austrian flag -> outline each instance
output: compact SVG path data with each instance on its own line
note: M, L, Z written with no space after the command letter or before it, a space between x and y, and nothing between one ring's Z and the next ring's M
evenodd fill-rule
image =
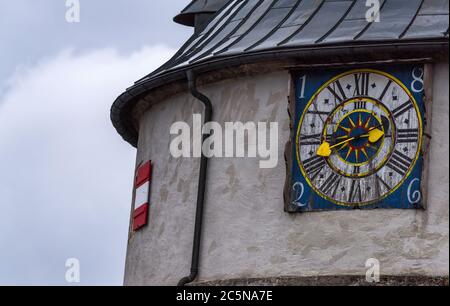
M148 221L148 216L150 200L149 201L150 192L151 170L152 166L150 160L142 165L136 170L135 185L135 198L134 202L133 225L133 231L137 231L146 225Z

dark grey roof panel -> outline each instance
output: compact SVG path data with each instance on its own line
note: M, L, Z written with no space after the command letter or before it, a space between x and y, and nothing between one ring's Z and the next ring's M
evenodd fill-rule
M194 53L194 51L199 50L203 50L205 45L206 45L213 39L218 36L220 37L223 33L223 29L227 27L232 21L233 23L232 18L237 11L240 7L241 3L236 2L236 5L231 9L227 11L229 15L224 16L224 18L218 22L214 28L208 33L204 36L202 40L192 47L189 51L190 54Z
M264 16L269 10L273 2L273 0L269 0L257 1L253 0L254 9L255 10L251 11L251 14L246 16L246 20L245 21L238 30L233 36L239 36L243 35L252 29L260 19L264 17Z
M209 55L212 50L216 49L226 38L233 35L237 30L241 28L241 25L244 21L246 16L250 14L253 7L255 6L246 4L239 12L225 28L223 28L219 35L217 35L214 39L210 40L208 44L203 47L197 54L192 56L190 60L191 62L196 60L197 58L201 58L203 54ZM245 3L246 2L242 2L241 5Z
M421 9L420 14L425 15L431 15L440 14L443 12L447 12L448 14L449 8L449 0L425 0L423 4Z
M280 8L293 7L299 2L296 0L279 0L278 2L274 4L274 8Z
M234 56L264 50L275 50L281 48L298 48L303 46L308 47L318 44L343 44L357 42L386 41L390 43L395 40L410 39L430 39L447 38L449 5L447 0L381 0L381 22L367 23L366 18L367 7L366 0L233 0L216 15L204 31L195 35L167 64L140 81L157 77L166 72L184 67L191 64L210 60L216 57Z
M365 41L367 40L394 39L400 39L411 24L418 12L423 1L424 0L410 0L406 1L396 0L387 0L382 7L380 13L380 22L372 22L365 33L357 39Z
M313 44L317 42L335 27L346 15L355 3L355 1L348 0L350 1L325 1L317 12L309 22L296 34L287 41L282 42L281 45L288 46L302 44Z
M369 8L366 4L367 4L367 0L357 0L354 6L347 16L346 16L345 20L361 19L366 20L366 14ZM384 1L384 0L380 0L380 5L382 8Z
M449 0L381 0L381 22L369 23L365 20L367 9L365 0L229 0L212 18L203 31L195 33L171 60L152 73L138 81L115 101L111 110L111 117L114 125L118 131L126 140L135 145L137 140L137 133L130 118L131 111L139 97L158 87L184 78L186 69L193 68L204 73L216 69L246 63L261 62L272 59L302 61L311 58L317 59L323 56L335 58L348 57L356 54L364 59L367 53L375 57L372 49L385 50L387 56L402 56L405 52L409 58L419 53L429 56L448 48Z
M300 0L300 2L297 8L293 14L286 21L281 27L300 26L306 23L312 17L316 11L321 5L323 0Z
M193 62L201 58L212 56L225 51L231 46L239 41L245 34L250 32L252 28L256 25L257 21L261 19L267 12L273 2L272 1L262 0L258 1L254 0L255 1L247 1L248 6L246 8L248 11L246 16L242 20L238 28L233 32L226 35L223 35L223 39L219 43L219 44L207 50L200 56L191 59L190 62Z
M428 37L437 31L439 31L442 33L448 33L448 26L445 25L446 19L448 22L449 15L425 15L421 16L418 16L404 37L404 38L411 39L424 38Z
M449 4L449 0L425 0L417 16L406 33L405 32L404 38L411 39L424 38L428 37L436 32L444 33L448 33Z
M324 38L323 43L333 43L343 41L352 41L358 34L364 30L367 25L367 21L364 19L354 19L350 20L345 20L332 32L328 36Z
M274 29L270 35L266 37L264 41L259 41L257 45L252 47L252 51L260 50L277 46L281 42L291 36L298 31L300 27L308 21L314 14L319 7L320 7L321 1L315 0L299 0L294 8L294 10L282 24L278 28Z
M293 8L272 8L258 24L252 29L251 34L246 36L237 43L228 49L229 53L241 52L249 48L269 34L271 31L279 25L292 9Z
M190 43L186 43L187 47L182 47L182 52L178 52L169 62L173 69L177 67L181 64L183 64L186 58L191 58L199 52L202 51L216 38L223 34L224 28L232 27L237 24L233 19L234 16L239 13L244 3L239 0L235 0L230 3L229 7L225 8L212 22L215 25L213 27L207 26L205 30L200 33L197 38Z
M330 43L342 41L352 41L362 33L369 25L366 19L366 15L368 8L366 5L366 0L357 0L342 22L335 27L323 40L324 43ZM380 0L380 6L383 6L384 0Z

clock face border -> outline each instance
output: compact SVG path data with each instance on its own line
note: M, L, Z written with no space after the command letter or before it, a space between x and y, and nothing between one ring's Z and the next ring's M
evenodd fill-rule
M288 161L288 182L285 189L285 210L289 212L300 212L330 210L389 208L412 209L424 208L425 201L422 196L426 194L423 189L424 171L423 140L422 140L428 115L425 111L425 94L427 90L425 86L425 64L368 65L364 67L334 68L322 68L297 70L292 72L292 88L290 112L291 116L291 141L289 150L292 160ZM352 204L341 202L329 197L317 190L315 186L309 182L309 177L305 172L299 157L299 148L298 144L301 125L307 109L322 90L327 88L327 86L343 76L358 72L370 72L384 76L392 80L400 86L410 98L418 116L419 132L417 143L417 152L410 168L398 184L385 194L371 201L359 204ZM343 102L347 102L351 97ZM388 159L392 153L390 151Z

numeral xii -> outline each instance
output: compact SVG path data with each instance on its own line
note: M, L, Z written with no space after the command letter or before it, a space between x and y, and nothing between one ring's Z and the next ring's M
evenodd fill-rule
M358 74L354 74L355 84L355 91L357 96L367 96L369 92L369 83L370 73L360 73Z

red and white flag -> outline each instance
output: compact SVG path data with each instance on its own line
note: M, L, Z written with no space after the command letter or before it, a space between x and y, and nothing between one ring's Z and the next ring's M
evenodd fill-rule
M133 231L137 231L147 224L148 220L148 216L150 200L150 190L151 172L152 166L150 160L139 167L136 172L135 183L135 197L134 202L133 225Z

